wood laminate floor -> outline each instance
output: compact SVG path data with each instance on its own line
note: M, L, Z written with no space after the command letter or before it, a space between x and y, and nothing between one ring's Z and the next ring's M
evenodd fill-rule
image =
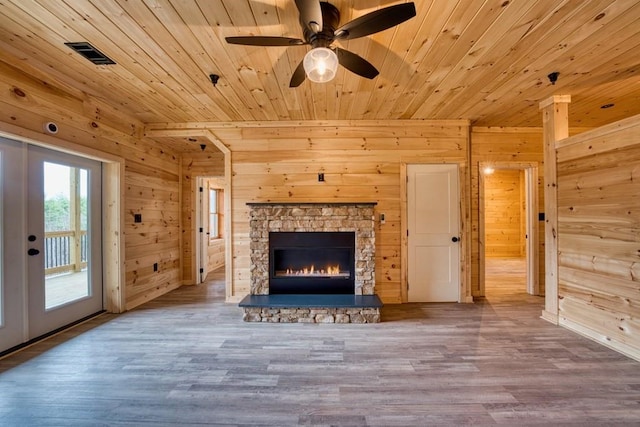
M518 299L526 295L526 258L488 258L485 258L485 295L491 299Z
M124 315L104 315L0 360L0 426L56 425L178 426L314 426L547 425L604 426L640 425L640 363L540 319L543 298L500 293L472 304L422 304L388 305L382 308L383 322L378 324L261 324L241 322L242 314L238 306L224 303L223 273L215 273L207 285L184 287Z

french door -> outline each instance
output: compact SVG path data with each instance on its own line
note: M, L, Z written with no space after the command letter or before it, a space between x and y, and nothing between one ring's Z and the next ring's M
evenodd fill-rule
M0 351L7 349L48 333L90 315L101 311L103 307L101 253L101 163L35 146L25 146L10 141L2 140L2 208L3 232L1 249L3 258L0 304L0 315L3 320L0 330ZM2 329L6 329L6 342Z
M18 143L0 138L0 216L3 222L0 231L0 352L23 343L26 336L24 313L24 306L26 299L25 275L26 267L26 248L24 223L23 219L26 213L25 195L26 191L25 171L26 166L24 152L22 145Z

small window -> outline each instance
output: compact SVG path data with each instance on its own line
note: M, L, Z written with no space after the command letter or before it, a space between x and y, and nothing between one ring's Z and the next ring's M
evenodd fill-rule
M223 238L222 230L223 218L222 209L223 195L223 191L220 189L209 188L209 238L210 240Z

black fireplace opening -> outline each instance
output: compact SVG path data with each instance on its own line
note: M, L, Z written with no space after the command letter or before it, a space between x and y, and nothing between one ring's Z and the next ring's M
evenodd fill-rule
M355 232L269 232L269 294L355 294Z

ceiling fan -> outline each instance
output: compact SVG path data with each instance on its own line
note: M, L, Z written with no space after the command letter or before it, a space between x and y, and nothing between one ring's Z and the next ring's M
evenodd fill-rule
M328 82L334 77L339 63L351 72L371 80L379 74L378 70L368 61L356 54L341 48L332 46L333 40L347 40L367 36L388 29L416 16L416 10L413 2L400 4L380 9L362 16L340 26L340 12L335 6L325 1L313 0L295 0L300 16L300 23L302 27L304 40L296 38L273 36L248 36L226 37L226 41L231 44L258 46L282 46L311 45L312 49L307 53L295 70L290 81L290 87L297 87L304 82L306 76L313 82Z

